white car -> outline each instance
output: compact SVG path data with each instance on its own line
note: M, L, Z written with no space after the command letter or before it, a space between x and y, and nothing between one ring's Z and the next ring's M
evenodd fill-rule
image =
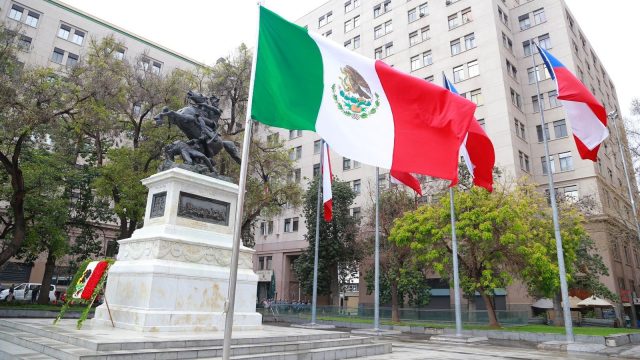
M37 287L42 285L38 283L23 283L15 286L13 295L16 301L31 301L32 291ZM49 298L49 302L54 302L57 300L55 295L56 287L55 285L50 285ZM5 289L0 292L0 301L6 301L9 294L9 289Z

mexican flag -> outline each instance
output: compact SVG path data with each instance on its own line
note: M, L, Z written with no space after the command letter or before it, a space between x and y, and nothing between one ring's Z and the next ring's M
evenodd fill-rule
M359 55L319 35L287 21L261 6L259 34L251 111L252 118L267 125L296 130L310 130L316 132L339 154L366 164L396 171L418 173L451 180L456 178L459 148L473 119L475 104L425 80L400 72L382 62Z

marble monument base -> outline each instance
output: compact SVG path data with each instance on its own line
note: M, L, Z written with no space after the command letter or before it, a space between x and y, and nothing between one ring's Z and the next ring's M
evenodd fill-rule
M146 332L161 331L223 331L225 321L225 302L228 292L234 219L238 190L237 185L181 169L175 168L156 174L142 181L149 189L143 229L137 229L129 239L120 240L117 260L110 268L105 292L106 302L96 309L93 324L111 325L110 314L116 327ZM254 250L242 246L240 254L234 318L234 330L252 330L261 328L262 318L256 311L256 292L258 277L253 271L252 258Z

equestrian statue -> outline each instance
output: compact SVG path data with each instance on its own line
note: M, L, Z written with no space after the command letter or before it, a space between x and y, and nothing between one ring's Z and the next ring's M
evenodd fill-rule
M220 100L214 96L208 97L193 91L187 92L188 106L176 111L170 110L166 107L158 114L154 118L157 126L163 125L165 118L169 124L176 125L185 135L190 140L186 141L178 140L164 147L165 161L159 166L159 172L174 167L179 167L213 177L220 177L214 166L215 162L214 157L224 149L238 164L242 161L234 142L222 139L218 131L218 122L222 113L218 106ZM180 156L182 164L174 163L175 156Z

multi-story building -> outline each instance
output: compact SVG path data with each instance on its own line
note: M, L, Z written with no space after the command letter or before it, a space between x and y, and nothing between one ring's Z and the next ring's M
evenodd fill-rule
M79 62L88 51L92 39L99 40L108 36L114 36L116 40L122 44L121 48L116 50L118 58L141 62L141 66L146 70L158 74L166 74L177 68L190 71L205 65L151 41L141 37L57 0L0 0L0 20L8 31L16 31L20 50L18 54L20 60L27 66L57 67L72 66ZM0 272L0 283L8 284L23 282L41 282L44 272L45 259L39 259L33 266L14 261L5 264ZM109 240L115 239L117 227L104 224L105 230L103 235L105 247Z
M626 290L635 291L640 275L640 245L632 238L620 236L620 230L634 230L634 216L627 193L621 156L630 158L629 151L620 154L614 127L610 127L611 135L600 148L598 162L585 161L580 158L554 84L537 55L537 68L533 64L534 42L549 50L584 83L609 111L619 109L615 88L604 67L563 0L330 0L299 19L297 23L310 31L319 33L360 54L382 60L398 69L429 81L440 83L445 73L463 96L477 104L476 117L494 143L497 165L512 178L527 177L540 185L541 192L548 188L541 125L535 80L539 79L551 157L550 166L558 192L569 198L592 198L595 205L588 214L588 228L611 274L601 280L615 293L624 295ZM280 217L265 220L256 238L257 270L276 273L278 298L291 300L305 297L299 290L291 264L306 246L304 220L300 209L285 209ZM357 196L352 212L357 217L370 206L372 189L375 189L375 169L332 153L333 173L342 180L350 181ZM315 133L272 129L289 142L296 165L295 182L312 178L319 168L319 140ZM532 301L522 285L516 284L498 294L498 308L528 308ZM433 279L433 306L449 307L452 302L447 283ZM360 291L360 303L372 303L371 299ZM388 187L388 176L383 169L381 178Z

